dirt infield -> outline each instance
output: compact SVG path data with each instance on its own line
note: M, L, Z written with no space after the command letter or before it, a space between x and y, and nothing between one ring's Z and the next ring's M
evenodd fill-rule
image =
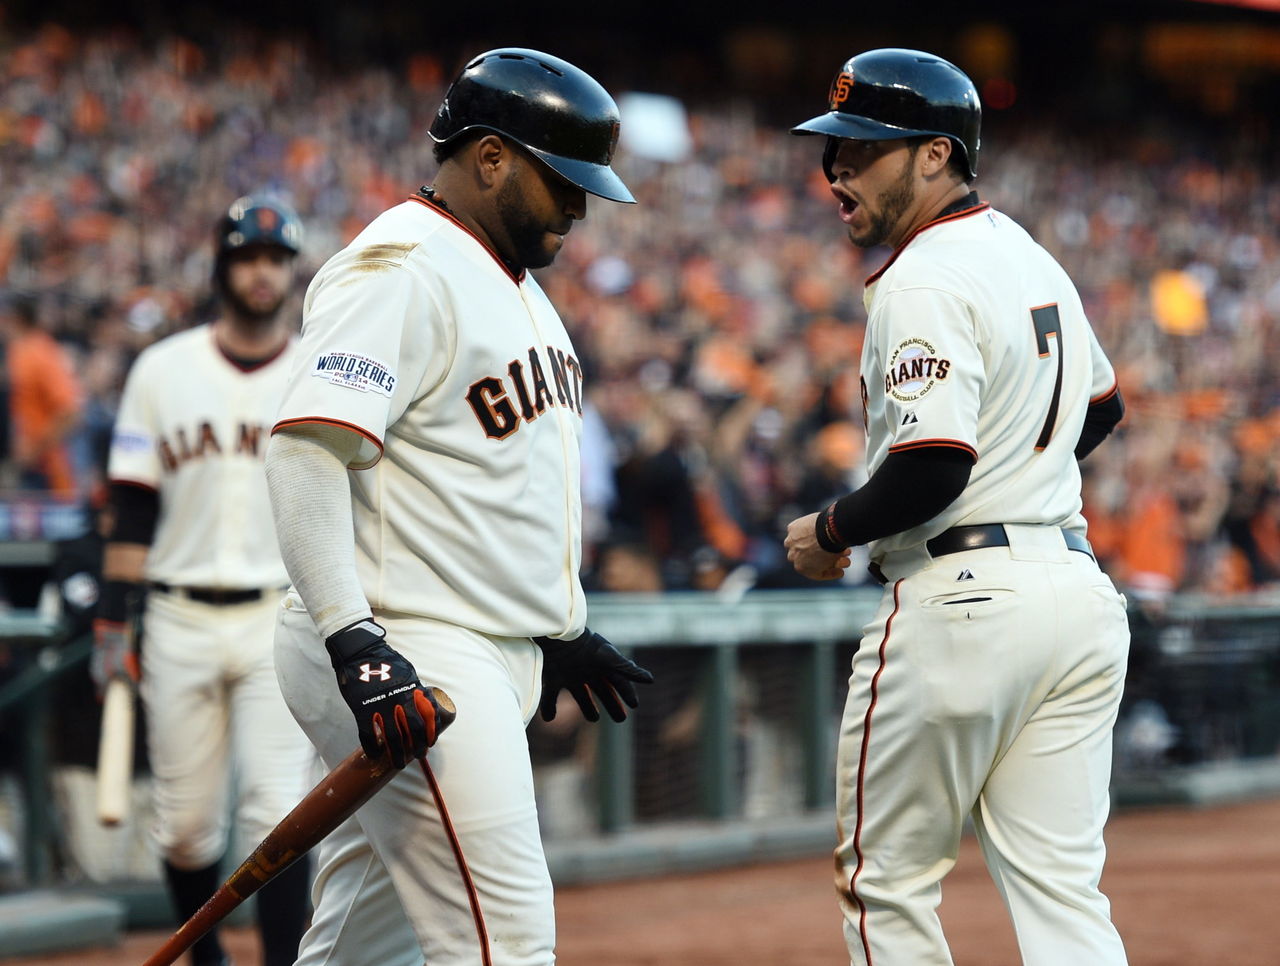
M1219 966L1273 966L1280 961L1280 804L1280 800L1203 810L1169 809L1127 812L1113 817L1108 834L1110 858L1103 886L1112 899L1114 918L1126 940L1132 966L1181 966L1188 963L1213 963ZM847 962L833 897L830 860L826 857L710 873L564 889L557 896L560 966L837 966ZM1015 966L1019 962L1012 932L972 839L966 839L957 868L947 880L941 913L958 966ZM138 966L166 937L157 933L138 933L117 948L6 962L10 966ZM239 929L228 931L228 946L239 966L258 966L252 933Z

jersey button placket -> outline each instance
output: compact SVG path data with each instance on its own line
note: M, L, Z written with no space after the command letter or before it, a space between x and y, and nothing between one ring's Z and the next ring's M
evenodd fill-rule
M572 405L571 399L568 406L551 406L554 412L562 449L562 463L566 484L571 479L569 453L570 441L568 437L572 432L565 422L572 416L566 412ZM564 566L568 587L576 580L568 536L577 530L572 519L573 510L566 486L564 507L565 525L563 532L566 536ZM538 323L537 314L527 294L526 283L522 282L518 287L539 350L553 351L545 339ZM570 593L570 601L569 626L574 626L576 602L574 595Z

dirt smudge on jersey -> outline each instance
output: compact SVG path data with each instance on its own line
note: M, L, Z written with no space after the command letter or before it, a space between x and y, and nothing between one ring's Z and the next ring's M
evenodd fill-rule
M381 273L401 265L410 253L417 247L417 243L382 243L367 246L356 253L355 258L347 269L354 275L342 284L348 284L363 276Z

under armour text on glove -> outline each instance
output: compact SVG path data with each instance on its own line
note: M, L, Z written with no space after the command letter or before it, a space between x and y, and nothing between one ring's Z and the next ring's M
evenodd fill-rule
M413 664L385 642L385 630L371 619L365 619L343 628L327 638L325 643L343 697L354 715L362 748L370 758L377 758L384 743L394 766L401 769L410 759L423 757L453 717L452 711L441 707L432 688L422 685Z
M532 638L544 653L540 710L542 719L549 721L555 717L557 699L560 689L566 689L574 697L587 720L594 722L601 718L592 695L597 697L609 716L616 722L623 722L628 716L624 705L634 708L639 706L635 683L647 684L653 681L652 673L621 654L606 638L587 629L578 638L569 641L543 637Z

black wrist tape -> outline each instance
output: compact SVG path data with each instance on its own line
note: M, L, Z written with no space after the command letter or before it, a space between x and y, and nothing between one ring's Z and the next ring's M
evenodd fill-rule
M121 624L129 622L140 605L143 594L142 585L135 581L109 580L102 581L97 615L100 619Z
M841 535L836 524L836 503L834 502L823 511L818 514L815 524L815 533L818 544L825 550L831 553L841 553L850 545Z

